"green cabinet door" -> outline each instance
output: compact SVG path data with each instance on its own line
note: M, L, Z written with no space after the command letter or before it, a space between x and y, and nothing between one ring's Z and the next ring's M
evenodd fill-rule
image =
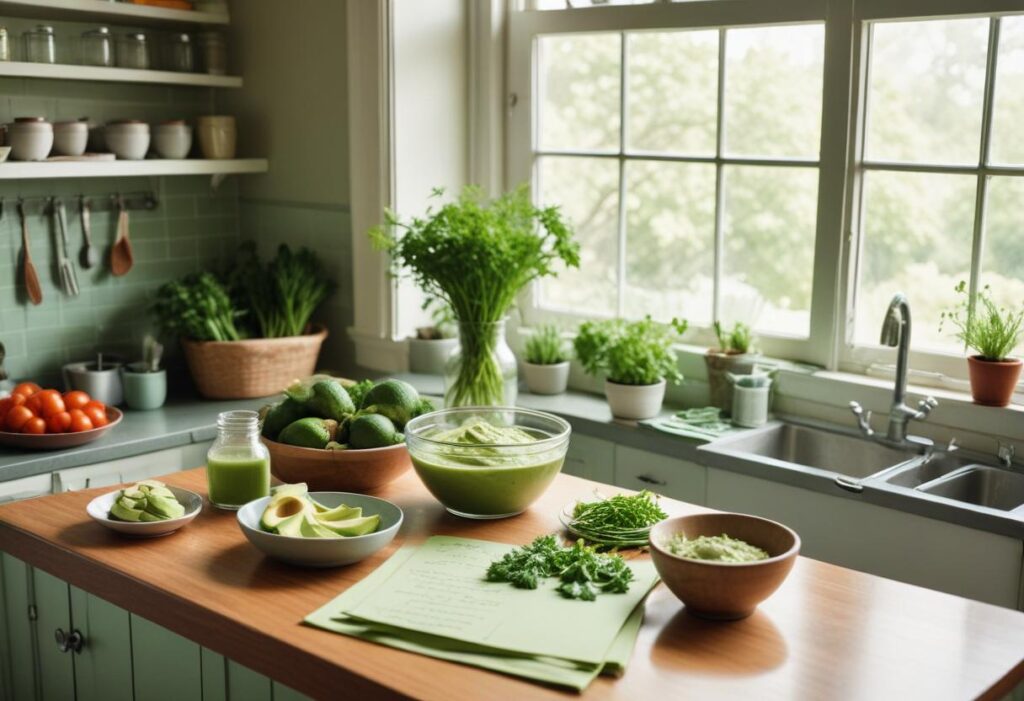
M135 698L139 701L204 701L201 647L195 643L139 616L131 614L132 653Z
M228 701L273 701L272 685L269 678L232 661L228 661L227 668L227 679Z
M34 624L30 617L31 595L31 570L25 563L3 552L0 557L2 565L2 605L5 612L4 646L3 653L9 674L5 681L4 698L15 699L34 699L36 695L36 668L34 656L33 628Z
M221 655L205 648L201 649L203 701L227 701L227 664L225 658Z
M277 682L273 682L273 701L312 701L310 698L296 691Z
M74 657L76 701L130 701L134 699L131 656L132 644L129 613L124 610L75 587L70 588L73 627L83 635L84 640L81 652Z
M36 625L36 651L39 673L39 695L44 701L75 698L74 670L74 652L61 650L55 640L56 631L61 630L69 637L73 630L70 603L70 589L68 584L39 569L32 569L33 597L38 614Z

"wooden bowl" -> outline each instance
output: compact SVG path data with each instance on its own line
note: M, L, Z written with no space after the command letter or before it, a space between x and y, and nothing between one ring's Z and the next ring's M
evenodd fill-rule
M747 617L783 583L794 565L801 543L799 536L786 526L764 518L736 513L709 513L670 518L653 527L650 538L652 559L662 579L675 596L685 604L687 611L698 617L720 620L733 620ZM765 550L769 555L769 559L748 563L724 563L683 558L672 554L662 546L665 542L680 532L688 537L728 535Z
M274 476L287 483L305 482L312 491L372 492L395 480L411 468L412 464L405 444L379 448L356 450L326 450L292 446L262 438L271 456L271 470Z
M34 450L56 450L77 447L95 441L117 426L123 418L123 412L115 407L108 406L106 412L109 423L105 426L75 433L33 434L16 433L0 431L0 446Z

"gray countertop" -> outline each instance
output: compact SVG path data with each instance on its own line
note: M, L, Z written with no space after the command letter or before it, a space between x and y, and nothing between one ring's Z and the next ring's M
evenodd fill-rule
M797 466L780 467L736 459L701 448L700 442L640 428L636 424L613 419L604 397L576 392L553 396L543 396L521 392L517 403L521 406L549 412L565 418L578 433L716 468L733 471L841 498L858 500L1024 540L1024 521L1005 512L925 498L904 491L882 488L866 488L859 494L837 488L833 475L816 469ZM256 409L271 400L265 399L214 401L185 397L171 400L162 409L151 411L126 411L122 424L101 439L76 449L51 452L32 452L0 448L0 482L212 440L218 412L236 409ZM439 396L444 392L440 378L424 375L398 374L426 395Z

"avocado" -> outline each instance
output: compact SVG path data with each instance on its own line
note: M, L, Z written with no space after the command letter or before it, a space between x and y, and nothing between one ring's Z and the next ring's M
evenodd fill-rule
M315 513L324 513L331 510L330 508L323 505L318 502L310 497L308 497L309 501L313 506Z
M149 490L155 488L163 488L167 486L163 482L156 480L143 480L135 484L136 488Z
M279 485L271 489L271 504L287 496L301 496L308 493L308 484L304 483L286 484Z
M285 520L297 514L313 510L310 504L303 497L285 494L271 500L261 516L260 525L265 531L275 532L280 524Z
M389 418L380 414L367 414L358 417L351 422L350 428L349 445L354 449L363 449L385 447L400 443L404 440L404 436L396 431L395 426Z
M336 507L316 514L317 519L321 521L338 521L361 517L362 515L362 509L359 507L350 507L343 504Z
M311 513L306 513L300 527L300 533L303 537L324 538L334 538L339 536L331 529L327 528L320 524L316 518Z
M176 499L174 493L169 489L165 487L156 487L149 490L149 497L154 495L163 497L167 499Z
M184 515L184 507L172 498L170 499L151 492L147 499L147 505L146 512L154 515L160 518L167 519L177 518Z
M277 440L280 433L285 427L297 420L310 415L304 403L287 396L284 400L272 406L267 413L263 423L262 435L272 440Z
M312 414L321 418L330 419L340 422L349 416L355 413L356 409L346 390L337 382L333 380L320 380L313 384L311 389L312 395L305 405Z
M322 514L321 516L320 525L328 529L338 536L352 537L364 535L371 533L377 530L380 522L380 515L362 516L345 520L329 521L322 520Z
M140 509L133 508L133 506L129 506L122 503L124 497L117 499L110 510L109 516L113 519L123 521L135 522L139 521L141 516L144 512Z
M136 487L132 487L122 491L122 495L134 500L138 500L145 499L147 493Z
M366 395L363 401L363 409L368 413L374 413L382 415L390 419L399 430L403 429L406 423L411 420L420 406L420 398L416 389L410 384L400 380L388 379L374 386Z
M323 449L333 439L333 435L337 429L337 422L332 420L313 417L305 417L290 424L282 430L278 437L279 442L291 445L310 448Z
M305 512L300 512L280 522L277 527L277 533L282 536L301 537L301 526L305 518Z
M146 511L140 513L139 520L143 522L155 522L157 521L168 520L164 517L162 517Z
M284 390L286 397L303 405L307 403L312 396L312 386L299 381L297 381Z

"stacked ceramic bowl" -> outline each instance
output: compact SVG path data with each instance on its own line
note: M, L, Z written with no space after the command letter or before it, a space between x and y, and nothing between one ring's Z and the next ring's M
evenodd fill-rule
M42 117L20 117L8 126L8 140L11 147L11 157L16 160L25 161L38 161L45 160L49 155L54 143L54 126Z
M125 120L108 123L104 132L106 146L118 159L129 160L139 160L144 159L149 149L150 141L150 128L147 123L137 120Z
M53 126L53 150L57 155L76 157L85 153L89 135L89 125L83 120L57 122Z

